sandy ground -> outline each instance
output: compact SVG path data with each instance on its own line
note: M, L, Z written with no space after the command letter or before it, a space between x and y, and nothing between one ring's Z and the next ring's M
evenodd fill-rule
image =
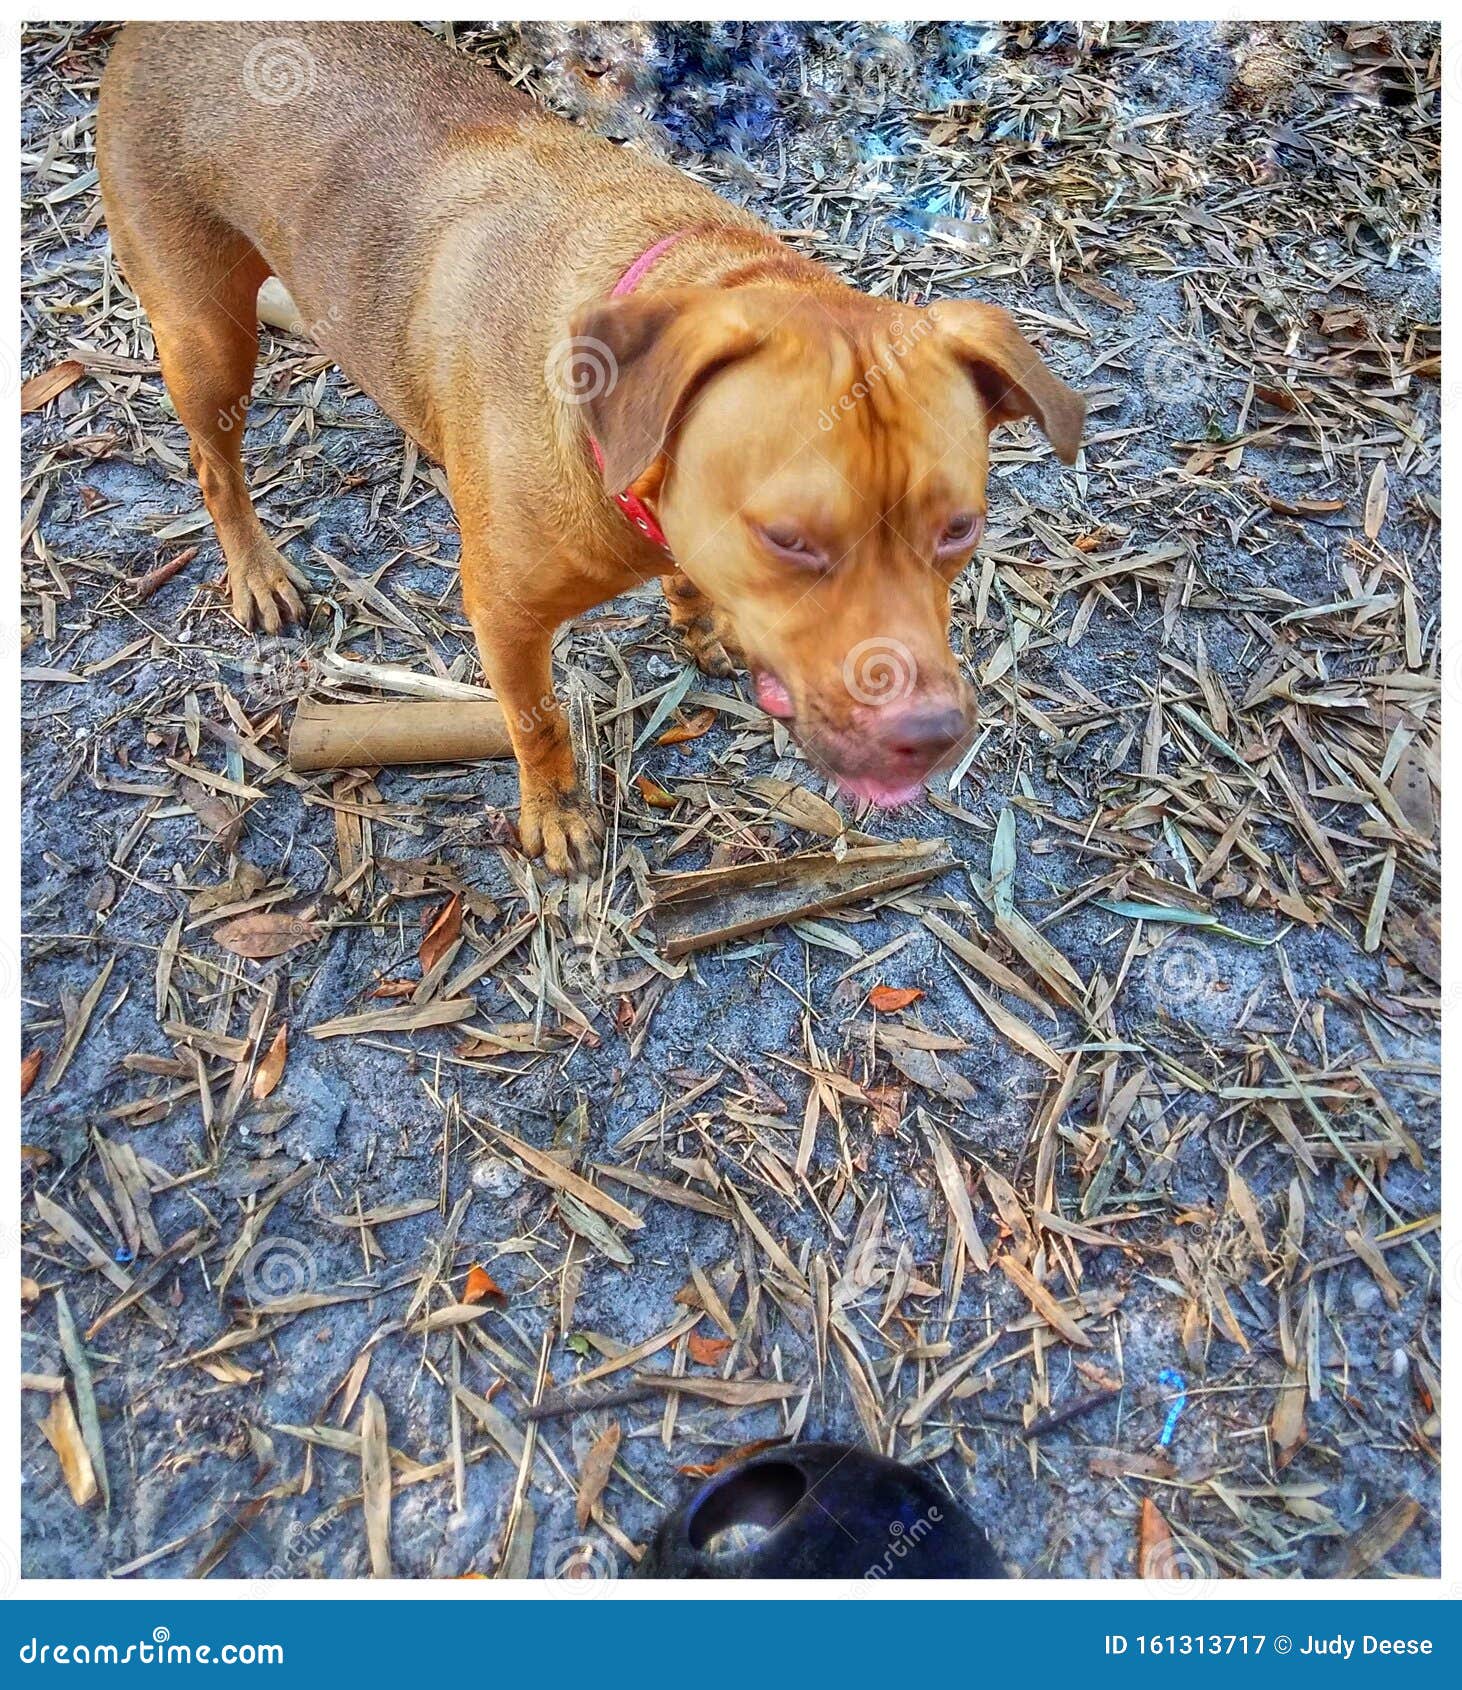
M25 46L23 376L75 357L85 373L24 420L24 1048L37 1066L24 1107L24 1574L337 1578L369 1570L360 1466L376 1401L395 1457L389 1543L397 1573L624 1576L690 1467L784 1433L863 1440L929 1466L1023 1576L1133 1577L1142 1542L1185 1578L1438 1574L1437 769L1437 68L1426 32L1032 28L535 31L456 29L578 120L667 153L869 287L1007 303L1093 408L1083 459L1067 471L1024 429L1001 437L987 542L959 594L953 639L985 690L984 736L943 805L855 823L880 838L944 837L957 863L933 884L666 966L643 914L646 874L827 846L747 796L757 776L825 790L731 683L687 675L656 593L615 602L566 633L557 657L584 695L621 825L611 879L568 892L531 873L513 847L511 766L284 779L280 722L301 690L329 690L329 652L479 680L454 584L457 536L439 477L312 348L268 335L247 452L262 513L312 586L313 618L297 639L261 643L237 629L143 318L111 267L91 169L95 94L108 31L37 28ZM421 981L420 943L437 917L461 934L448 974L482 961L466 1023L316 1040L308 1028L402 1000L369 996L382 982ZM524 1457L528 1404L666 1332L642 1371L734 1383L749 1407L650 1384L637 1401L542 1421ZM223 919L258 904L313 922L307 944L251 962L217 942ZM498 1130L578 1171L645 1223L630 1231L565 1200ZM574 1515L614 1424L622 1438L595 1516ZM1022 995L951 949L938 924L1021 981ZM707 707L715 726L678 745L659 735ZM194 545L198 553L150 595L138 580ZM947 1168L971 1205L975 1241L951 1212ZM288 1057L271 1092L268 1056L284 1026Z

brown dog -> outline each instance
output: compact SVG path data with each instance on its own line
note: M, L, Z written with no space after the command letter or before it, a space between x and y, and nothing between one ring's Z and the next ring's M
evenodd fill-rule
M917 309L862 295L784 246L765 226L662 163L590 136L543 111L489 70L411 25L132 23L118 36L101 87L97 161L114 251L151 319L162 369L225 555L236 616L272 631L303 612L288 568L251 506L239 451L257 351L256 293L271 272L285 284L323 350L445 469L462 536L461 585L486 675L505 711L520 769L522 843L560 873L593 865L600 823L578 786L570 737L551 685L550 645L558 625L649 577L662 575L670 613L702 669L726 674L731 656L750 664L760 700L850 792L885 804L905 801L968 733L973 703L948 644L949 584L969 560L984 521L990 428L1033 415L1065 463L1077 453L1085 403L1047 370L1002 309L967 301Z

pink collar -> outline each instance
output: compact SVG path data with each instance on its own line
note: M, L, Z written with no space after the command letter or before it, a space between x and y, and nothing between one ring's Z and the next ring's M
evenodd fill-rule
M669 552L670 546L654 514L646 503L631 491L625 490L613 494L614 501L635 529L650 542ZM632 293L657 261L691 231L684 230L662 238L643 252L626 270L612 290L612 297L620 297ZM598 442L591 435L588 442L596 465L602 472L604 461L603 454Z

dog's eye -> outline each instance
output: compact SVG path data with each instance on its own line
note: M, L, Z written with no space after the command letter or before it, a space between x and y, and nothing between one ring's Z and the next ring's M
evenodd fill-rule
M778 555L806 564L821 566L825 560L822 552L810 542L802 532L789 522L774 522L759 526L759 533L765 544Z
M950 519L940 537L939 552L948 554L964 550L977 543L983 528L983 517L976 513L964 512L956 515Z

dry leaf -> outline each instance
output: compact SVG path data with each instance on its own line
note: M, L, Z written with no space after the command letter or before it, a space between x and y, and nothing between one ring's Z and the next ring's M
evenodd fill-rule
M1150 1498L1143 1498L1139 1515L1137 1560L1138 1576L1144 1579L1181 1579L1183 1575L1174 1538L1166 1519Z
M483 1267L475 1263L468 1272L462 1299L463 1304L474 1305L489 1297L504 1303L507 1296Z
M281 913L257 912L238 917L218 928L213 936L219 945L233 954L255 960L272 958L317 940L321 931L315 923L301 917Z
M252 1094L256 1101L262 1101L270 1096L278 1085L283 1073L287 1057L288 1045L287 1026L281 1023L267 1052L258 1065L253 1079Z
M595 1510L610 1476L621 1440L621 1430L618 1422L611 1422L595 1441L580 1464L578 1493L576 1501L576 1522L580 1531L584 1530Z
M24 381L21 391L21 414L26 415L42 408L61 393L76 383L85 373L85 366L76 360L66 359Z
M661 746L675 745L695 740L703 736L714 726L717 719L717 712L708 707L698 711L684 723L673 726L658 737L657 744Z
M56 1451L67 1486L76 1504L83 1507L90 1503L98 1493L93 1465L68 1395L64 1391L54 1396L50 1410L39 1423L40 1429Z
M36 1081L44 1061L44 1050L40 1047L36 1047L25 1055L21 1063L20 1094L22 1098L26 1096Z
M874 987L870 993L868 1001L875 1010L886 1013L896 1012L908 1007L926 995L920 988L902 988L879 984Z
M1378 461L1369 482L1364 511L1364 527L1367 537L1373 541L1378 539L1386 515L1388 504L1388 483L1384 461Z
M420 945L418 956L423 975L429 974L441 959L460 938L462 922L462 894L454 892L446 904L436 913Z
M714 1366L722 1360L732 1347L732 1339L706 1336L691 1332L688 1342L688 1348L691 1359L699 1365Z
M654 809L673 810L680 801L646 773L642 772L635 777L634 784L644 801Z

